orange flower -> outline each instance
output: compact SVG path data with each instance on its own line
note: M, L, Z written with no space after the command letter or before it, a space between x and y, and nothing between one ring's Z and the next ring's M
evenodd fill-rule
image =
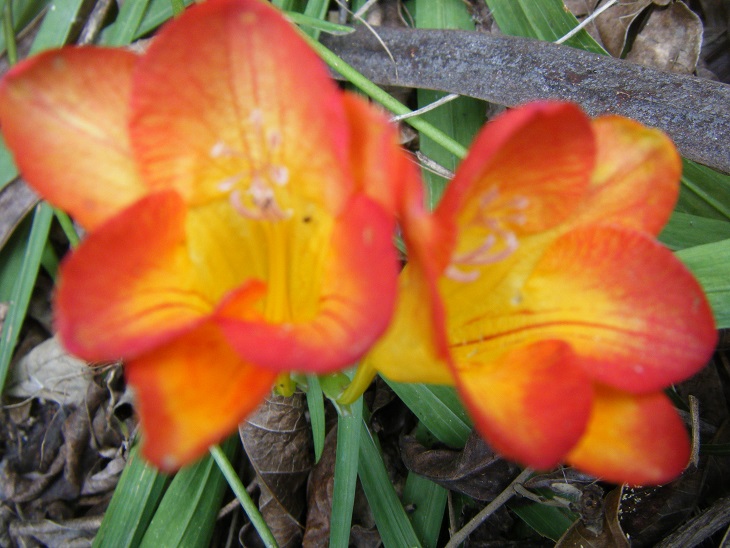
M43 53L12 69L0 86L0 118L3 134L28 182L48 200L70 212L89 232L83 244L63 263L56 299L56 323L64 344L74 353L92 362L124 358L128 379L136 393L145 437L145 456L162 468L172 469L189 462L227 434L268 394L279 372L294 370L323 373L354 363L385 330L393 312L399 266L392 240L397 214L416 223L423 214L415 172L397 147L394 128L365 102L338 90L318 58L271 6L261 0L211 0L192 8L163 29L143 56L117 49L69 48Z
M455 383L480 432L502 455L536 468L550 468L563 461L611 481L638 484L660 484L678 475L688 462L689 444L684 426L662 389L697 372L711 356L716 339L712 313L700 287L685 267L653 238L667 221L677 197L681 163L671 142L661 133L624 118L609 115L590 121L575 105L545 102L514 109L488 125L478 136L435 213L434 251L441 275L434 292L420 265L405 268L400 281L401 293L392 326L366 359L357 383L377 369L397 382Z

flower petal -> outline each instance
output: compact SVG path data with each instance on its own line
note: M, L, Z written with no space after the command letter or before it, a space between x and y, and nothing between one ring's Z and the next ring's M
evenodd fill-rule
M6 143L13 152L18 167L30 185L55 205L68 211L87 228L94 227L144 194L145 189L135 171L127 129L132 70L138 57L124 49L82 48L67 48L42 53L12 68L0 85L0 123Z
M257 321L245 313L246 307L240 305L239 299L250 299L247 289L233 292L217 311L217 319L229 341L244 359L263 367L279 371L291 370L317 372L327 372L350 365L360 358L386 328L392 314L395 300L398 265L396 253L392 243L393 221L379 206L364 196L356 196L347 207L346 213L335 222L322 276L319 296L310 319L293 322ZM308 276L310 272L296 271L291 276ZM273 299L270 291L266 300Z
M168 471L176 469L203 455L210 445L218 442L235 430L237 424L260 404L275 382L276 373L263 370L249 364L230 348L220 331L212 322L206 323L161 347L130 361L125 365L127 378L135 392L144 436L143 455L161 469Z
M689 377L701 369L712 354L717 337L712 313L700 285L672 253L643 233L618 227L597 225L574 230L558 238L545 252L523 286L512 288L513 295L499 294L502 298L461 325L452 325L449 338L455 346L453 350L457 362L474 352L497 356L507 349L545 339L565 340L581 358L580 363L593 379L630 392L652 392ZM468 301L470 292L468 287L458 298L448 300L450 308Z
M448 218L458 214L460 230L459 239L460 247L472 248L484 239L485 226L493 230L495 224L518 235L543 231L565 220L578 206L588 188L589 178L594 166L595 146L589 119L577 106L568 103L536 102L508 112L491 122L477 135L467 157L459 167L437 210L437 216ZM483 222L477 221L485 216L489 219Z
M473 352L497 356L507 349L546 339L565 340L581 358L580 364L592 378L620 389L637 393L655 391L687 378L701 369L712 354L716 338L713 316L702 290L689 271L665 248L643 233L618 227L595 225L574 230L557 239L544 253L525 281L501 291L499 300L481 310L472 307L471 319L460 318L460 325L450 324L456 362ZM448 298L449 309L465 305L478 289L478 280L455 298Z
M581 362L593 378L615 387L632 392L654 391L688 378L703 367L713 352L717 337L712 312L700 286L683 264L667 249L642 233L614 227L594 226L573 231L560 238L549 248L525 285L523 314L528 313L523 329L535 329L542 336L567 340L579 355L592 358Z
M636 485L654 485L666 483L679 475L689 462L690 447L686 430L676 411L663 393L652 393L640 395L632 395L603 386L597 386L590 420L585 435L567 457L567 461L582 470L608 481Z
M421 184L415 164L398 147L396 127L379 112L354 94L345 94L345 105L352 133L351 160L356 185L399 219L408 253L408 267L400 274L396 313L386 333L376 344L365 360L368 367L373 366L394 380L420 382L453 383L448 365L448 345L445 337L443 308L437 289L437 279L450 260L449 254L453 241L445 223L438 224L425 210Z
M193 6L163 29L140 62L134 76L131 130L136 154L146 181L155 189L175 187L189 203L202 204L224 192L221 188L240 182L247 184L256 179L274 179L282 211L303 209L306 203L313 202L337 214L351 191L351 183L344 174L343 166L347 155L347 130L340 92L331 80L322 62L275 9L261 0L215 0Z
M590 380L575 363L575 358L568 345L559 341L544 341L513 350L496 360L482 363L476 355L473 362L457 364L456 374L460 392L478 430L499 454L538 469L548 469L558 464L583 434L591 410L592 389Z
M597 144L597 162L591 185L590 195L578 213L578 218L573 222L583 224L592 222L615 223L627 227L658 234L668 220L678 196L682 166L680 157L670 139L658 130L644 126L635 121L617 116L605 116L592 121Z
M372 368L394 381L453 385L455 381L449 367L450 355L444 329L444 316L443 305L437 291L418 264L414 263L406 266L399 276L398 294L395 314L385 334L376 343L364 359L365 367Z
M214 309L207 297L196 289L195 275L184 246L184 229L185 209L181 198L174 192L164 192L151 195L134 204L93 231L62 265L56 305L57 327L65 346L74 353L90 361L98 361L132 357L157 345L190 328Z

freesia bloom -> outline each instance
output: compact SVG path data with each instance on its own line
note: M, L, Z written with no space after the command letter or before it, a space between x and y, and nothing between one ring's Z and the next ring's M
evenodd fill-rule
M621 117L607 116L591 121L574 105L544 102L515 109L491 123L478 136L436 210L431 245L440 277L435 291L418 265L404 269L397 312L390 330L366 359L359 379L366 378L376 369L395 381L455 384L480 433L504 456L535 468L548 469L563 461L610 481L637 484L660 484L678 475L688 462L689 446L686 429L662 389L697 372L711 356L716 339L713 317L700 286L684 266L653 238L667 221L677 197L681 163L673 146L663 134Z
M291 27L268 3L260 0L212 0L191 8L161 31L143 57L116 48L66 48L41 54L12 69L0 86L0 120L4 137L27 181L48 200L66 210L88 230L88 236L62 266L56 298L56 323L65 346L89 361L125 360L127 379L136 392L148 459L167 470L193 459L234 429L271 389L279 373L288 371L329 372L354 363L386 329L394 308L399 262L392 241L397 214L416 223L423 214L415 171L398 148L394 128L364 101L341 92L331 81L322 63Z

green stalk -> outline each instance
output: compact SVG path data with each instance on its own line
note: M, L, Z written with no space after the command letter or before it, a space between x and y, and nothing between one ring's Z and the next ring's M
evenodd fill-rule
M364 76L323 45L302 32L301 34L307 42L328 65L367 95L390 111L397 115L410 114L411 110ZM407 123L459 158L464 158L468 149L419 117L406 118Z
M11 66L17 62L17 46L15 38L12 9L12 0L7 0L3 8L3 28L5 36L6 46L8 61Z
M249 495L237 474L226 456L218 445L209 447L210 453L242 506L244 511L247 515L267 548L278 548L278 544L255 504Z

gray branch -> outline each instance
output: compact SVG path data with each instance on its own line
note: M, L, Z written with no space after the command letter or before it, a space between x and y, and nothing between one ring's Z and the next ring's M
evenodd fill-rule
M534 40L466 31L378 28L378 33L395 60L395 65L371 31L361 28L354 33L343 36L323 36L323 43L376 84L432 89L474 97L498 104L511 106L532 100L552 98L577 102L591 115L610 113L620 114L661 129L670 135L684 156L718 170L730 173L730 86L709 80L659 71L625 61L572 48Z

